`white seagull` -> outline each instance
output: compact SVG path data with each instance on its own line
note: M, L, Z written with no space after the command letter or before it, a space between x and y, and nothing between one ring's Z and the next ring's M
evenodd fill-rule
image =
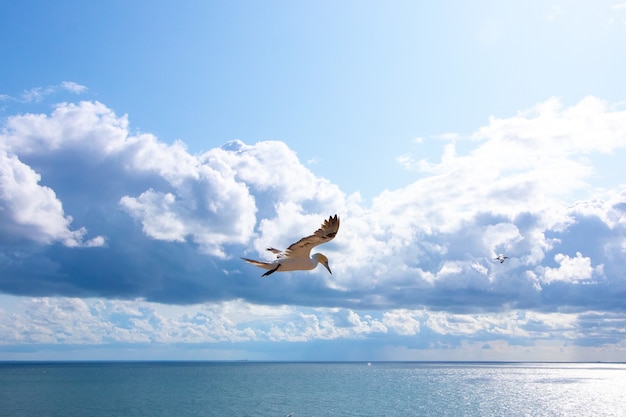
M503 263L507 258L508 260L508 256L502 255L504 254L500 254L495 258L493 259L500 261L500 263Z
M240 258L247 262L267 270L269 270L261 276L267 276L277 271L313 270L320 263L332 274L327 257L320 253L315 253L310 257L311 249L316 246L328 242L334 238L340 226L340 221L337 214L324 221L320 228L311 235L300 240L290 245L284 252L271 247L266 249L277 255L277 259L271 262L266 262L244 258Z

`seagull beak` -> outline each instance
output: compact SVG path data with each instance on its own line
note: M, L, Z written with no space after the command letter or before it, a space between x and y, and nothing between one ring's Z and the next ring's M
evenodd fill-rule
M332 272L328 264L327 263L323 263L323 266L328 270L331 275L332 275Z

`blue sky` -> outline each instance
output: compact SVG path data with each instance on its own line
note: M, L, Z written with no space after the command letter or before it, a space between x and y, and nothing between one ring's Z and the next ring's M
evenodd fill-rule
M626 3L617 1L445 2L185 2L0 2L0 54L0 256L0 359L238 359L287 360L626 360L626 275L626 189L622 165L626 157L626 64L621 52L626 41ZM266 259L266 246L284 247L316 229L326 217L337 212L343 222L336 239L318 249L329 257L333 276L323 269L259 278L263 271L242 262L240 256ZM492 259L500 252L510 257L503 265Z

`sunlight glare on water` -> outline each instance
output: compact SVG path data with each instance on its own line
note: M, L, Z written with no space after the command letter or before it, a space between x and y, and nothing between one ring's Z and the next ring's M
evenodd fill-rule
M234 416L284 417L292 412L294 417L404 417L408 416L553 417L600 417L623 416L626 409L623 388L626 377L626 364L474 363L410 363L388 362L357 363L314 363L132 362L128 363L0 363L0 417L62 416L135 417L145 416L160 417L183 415L187 417Z

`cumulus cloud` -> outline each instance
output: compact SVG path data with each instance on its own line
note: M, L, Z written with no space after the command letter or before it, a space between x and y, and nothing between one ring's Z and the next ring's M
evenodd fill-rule
M384 191L366 205L358 194L346 195L329 179L317 177L283 141L266 141L250 144L235 140L200 154L190 154L183 142L163 143L150 133L130 133L128 116L119 116L101 102L60 103L50 114L19 114L7 118L1 131L1 217L0 290L21 295L121 298L180 304L241 300L260 305L297 305L363 311L435 309L455 314L478 314L516 309L553 312L559 309L613 311L623 310L626 194L625 188L594 190L589 183L599 172L594 158L599 154L608 157L626 147L626 113L590 96L567 108L554 98L509 118L494 119L467 139L455 134L441 135L445 145L440 161L412 158L421 176L404 188ZM338 213L343 225L335 241L318 248L330 258L333 276L318 270L303 274L284 273L260 280L261 271L241 262L239 256L264 257L267 245L283 248L316 229L325 217ZM344 322L358 334L416 334L424 329L420 315L398 317L397 313L368 318L365 314L344 316ZM331 338L342 332L319 316L300 315L293 322L296 327L306 324L307 330L296 337ZM291 338L289 326L266 330L276 339ZM503 265L493 259L498 252L510 257ZM456 146L459 140L467 140L462 153Z
M72 218L64 214L62 204L52 189L39 184L41 178L39 174L23 163L14 155L9 155L5 150L0 150L0 230L3 236L9 243L27 239L43 243L60 242L67 246L80 246L83 242L83 237L86 232L85 227L73 231L70 226ZM105 241L100 235L84 243L89 246L99 246Z
M590 258L582 256L581 252L577 252L575 257L571 258L569 256L559 253L554 256L554 260L560 265L556 268L547 267L544 272L544 282L548 283L556 281L565 281L578 282L591 279L595 270L592 268Z

